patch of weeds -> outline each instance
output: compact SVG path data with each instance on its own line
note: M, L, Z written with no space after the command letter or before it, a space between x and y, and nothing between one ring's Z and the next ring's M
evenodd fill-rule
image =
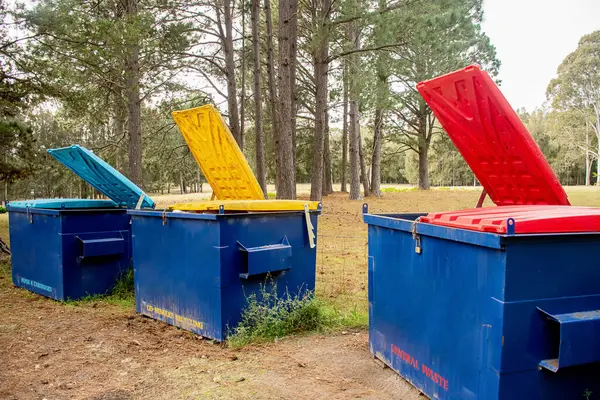
M91 303L102 302L108 304L120 306L123 308L131 308L135 307L134 277L133 273L133 269L127 269L117 281L112 289L107 294L99 295L89 295L78 300L69 300L65 302L66 305L73 306L78 306Z
M4 286L5 285L12 285L12 277L11 260L10 256L5 255L2 253L0 253L0 285Z
M267 342L290 335L314 332L323 332L345 328L365 327L368 323L367 316L362 314L355 309L348 312L343 312L315 297L313 292L307 291L300 295L292 295L286 292L282 297L278 295L276 286L274 283L269 290L264 284L258 294L254 293L247 297L247 305L243 313L241 323L231 331L228 337L228 344L232 347L240 347L252 343Z
M348 310L343 310L333 304L321 301L320 300L321 312L324 314L326 323L325 326L328 330L337 330L357 328L368 328L368 312L360 310L358 306L356 305L352 308Z
M268 192L267 197L268 195L268 199L276 199L276 193L274 192Z
M6 207L2 206L0 206L0 214L3 214L7 212Z
M418 189L418 187L406 187L400 188L390 187L386 187L388 188L383 188L382 187L381 192L386 193L397 193L408 192L417 191Z
M1 276L5 279L11 279L12 277L11 266L10 257L0 254L0 276Z

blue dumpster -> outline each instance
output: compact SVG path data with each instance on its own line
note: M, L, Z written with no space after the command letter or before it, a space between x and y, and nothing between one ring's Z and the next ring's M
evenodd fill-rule
M316 241L309 236L316 232L318 209L307 211L250 212L224 209L221 213L139 211L131 209L133 242L134 274L137 312L222 342L230 330L236 327L247 304L247 298L253 295L260 297L263 290L272 293L274 285L279 297L288 295L302 295L308 291L314 291L316 267ZM276 204L276 201L262 201Z
M600 208L570 207L566 194L530 135L487 74L475 67L469 68L419 84L418 89L483 186L484 191L497 206L449 212L404 214L372 214L363 206L363 219L368 224L369 332L370 351L431 399L571 399L594 398L600 391L600 269L596 263L600 247Z
M76 299L90 295L106 293L126 269L131 268L131 231L130 218L127 214L127 207L151 207L155 204L143 191L114 169L87 149L76 145L67 148L48 150L51 155L102 193L113 200L75 199L43 199L12 202L8 204L9 222L12 256L12 278L15 285L58 300Z
M131 210L136 304L139 313L191 331L205 337L221 341L239 324L249 297L256 296L259 301L264 290L272 294L275 289L278 296L302 296L315 288L317 219L322 205L316 202L287 200L267 200L244 156L218 111L211 104L198 108L174 112L173 117L212 189L215 200L172 205L163 211Z

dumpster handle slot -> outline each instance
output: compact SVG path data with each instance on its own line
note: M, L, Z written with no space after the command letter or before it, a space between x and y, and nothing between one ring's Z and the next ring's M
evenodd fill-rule
M540 314L545 320L547 333L553 337L552 343L554 347L549 359L539 361L539 367L557 373L561 368L600 362L600 344L596 339L600 331L600 310L579 311L564 313L555 313L544 310L538 307L537 309Z
M292 258L292 248L286 236L284 236L280 243L253 247L247 247L238 241L239 249L243 254L244 263L246 272L240 273L240 278L244 279L248 279L255 276L261 276L268 273L285 271L292 268L291 260Z
M125 239L122 233L119 233L118 237L96 237L99 235L94 235L94 237L84 237L76 236L76 238L81 244L80 248L81 253L78 259L80 262L85 259L92 257L103 257L120 255L125 252Z
M167 224L167 216L166 214L167 210L165 209L163 210L162 219L162 224L163 226Z
M28 218L30 224L33 224L33 218L32 214L30 210L30 206L28 205L26 208L27 219Z

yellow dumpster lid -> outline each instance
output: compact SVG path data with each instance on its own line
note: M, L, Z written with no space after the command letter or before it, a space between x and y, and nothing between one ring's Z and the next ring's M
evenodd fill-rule
M252 211L256 212L281 211L303 211L306 204L309 210L319 210L320 202L297 200L253 200L249 201L231 200L217 200L215 201L203 201L175 204L168 207L168 210L191 211L219 211L221 205L225 211Z
M173 112L172 116L218 200L264 200L264 194L261 189L258 182L229 129L217 109L211 105L206 105L201 107Z

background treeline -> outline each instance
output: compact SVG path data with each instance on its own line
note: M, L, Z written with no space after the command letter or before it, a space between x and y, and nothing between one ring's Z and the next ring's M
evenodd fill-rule
M334 181L354 199L364 195L380 195L380 183L410 183L426 189L431 185L475 185L473 175L416 91L416 83L476 62L495 77L500 65L495 50L480 26L483 17L482 0L95 0L51 0L30 2L25 6L0 0L2 24L0 31L0 178L2 199L67 196L91 196L90 188L46 155L45 149L78 143L90 148L149 192L167 192L178 185L181 191L200 191L204 179L171 118L172 111L214 102L220 108L262 185L276 184L278 198L295 198L296 182L311 182L311 198L318 199L332 191ZM548 84L548 109L520 113L564 184L597 182L600 124L600 31L583 37L578 47L560 66L557 79Z

